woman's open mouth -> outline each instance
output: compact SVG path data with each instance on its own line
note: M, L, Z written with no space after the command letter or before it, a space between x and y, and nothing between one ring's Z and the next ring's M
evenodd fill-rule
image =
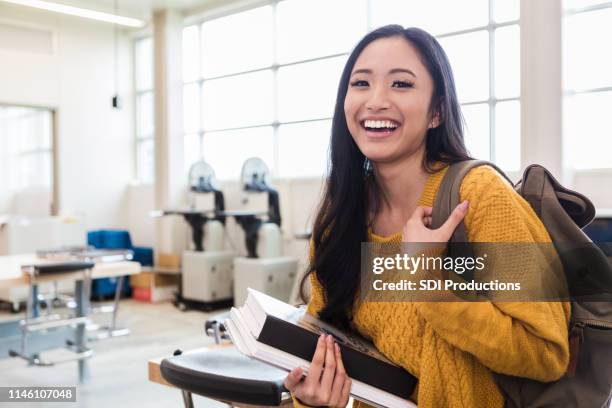
M368 137L377 138L385 137L391 135L400 125L399 123L392 120L370 120L369 119L361 121L361 127L365 130Z

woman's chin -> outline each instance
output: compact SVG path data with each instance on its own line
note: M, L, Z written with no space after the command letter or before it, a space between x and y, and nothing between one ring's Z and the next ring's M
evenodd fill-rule
M372 152L369 154L365 151L364 154L371 162L375 164L378 163L383 163L388 162L393 160L394 155L390 154L387 154L379 152Z

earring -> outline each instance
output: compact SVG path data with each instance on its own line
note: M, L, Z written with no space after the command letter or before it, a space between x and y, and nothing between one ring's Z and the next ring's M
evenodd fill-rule
M364 171L364 176L367 177L372 173L373 169L373 165L371 161L366 157L364 161L363 169Z

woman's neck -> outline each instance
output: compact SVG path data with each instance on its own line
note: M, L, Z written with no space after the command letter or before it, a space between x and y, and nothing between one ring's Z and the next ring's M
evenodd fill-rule
M423 155L412 155L408 158L388 163L376 163L374 167L374 174L380 193L380 201L381 207L378 209L394 218L400 218L405 222L417 206L428 178L428 174L423 167Z

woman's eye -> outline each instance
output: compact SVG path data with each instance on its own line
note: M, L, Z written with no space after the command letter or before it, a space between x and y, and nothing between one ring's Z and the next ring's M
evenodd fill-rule
M394 81L392 85L392 87L401 88L410 88L414 86L414 84L410 82L404 81Z
M364 80L357 80L353 82L352 81L351 86L356 87L363 87L368 86L368 82Z

